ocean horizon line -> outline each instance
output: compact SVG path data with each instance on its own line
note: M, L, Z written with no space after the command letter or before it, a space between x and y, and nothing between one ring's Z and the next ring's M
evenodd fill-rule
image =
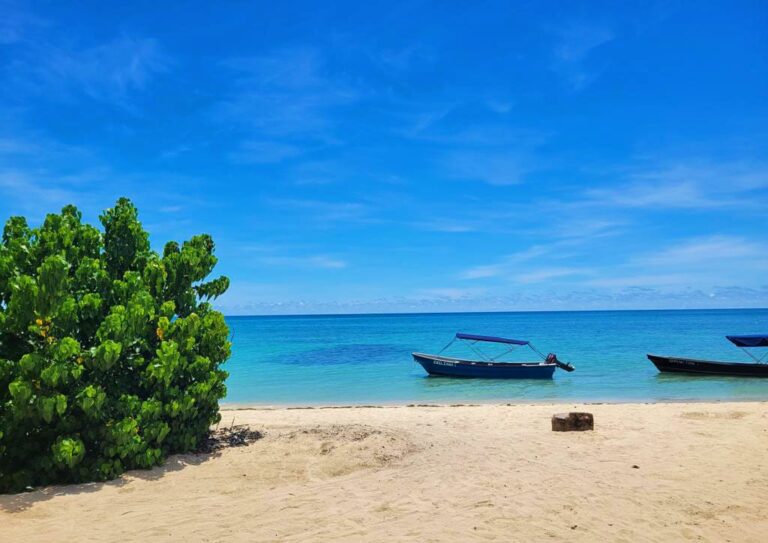
M585 309L515 310L465 311L391 312L330 313L307 313L263 314L224 314L225 318L272 318L311 317L361 317L414 316L451 315L492 315L515 314L581 313L618 313L641 312L696 312L719 311L763 311L768 310L768 305L758 307L734 307L712 308L643 308L629 309L625 308L603 309Z

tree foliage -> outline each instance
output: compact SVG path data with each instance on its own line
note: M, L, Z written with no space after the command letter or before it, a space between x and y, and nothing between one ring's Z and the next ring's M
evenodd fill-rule
M217 401L225 395L226 372L219 368L231 352L224 316L211 308L210 301L228 289L229 280L224 276L205 282L217 262L211 237L201 234L181 244L167 242L162 256L151 250L148 235L139 222L136 207L124 197L100 216L103 232L81 221L81 213L73 206L64 207L61 214L49 214L40 228L30 228L23 217L12 217L6 223L0 245L0 493L43 484L103 480L115 477L127 469L148 468L161 462L167 454L193 450L219 417Z

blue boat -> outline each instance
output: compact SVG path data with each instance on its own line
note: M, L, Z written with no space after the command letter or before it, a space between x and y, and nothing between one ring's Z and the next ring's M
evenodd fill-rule
M418 363L431 375L472 378L515 379L551 379L557 367L569 372L575 369L572 365L558 360L556 355L551 353L545 356L528 341L473 334L457 333L452 341L437 354L412 353L414 360ZM516 346L527 346L543 360L539 362L507 362L497 360L512 351ZM442 356L441 353L448 349L456 340L466 341L470 347L481 359L477 360L470 360L452 357ZM498 356L489 357L478 348L477 343L491 343L504 344L512 346Z

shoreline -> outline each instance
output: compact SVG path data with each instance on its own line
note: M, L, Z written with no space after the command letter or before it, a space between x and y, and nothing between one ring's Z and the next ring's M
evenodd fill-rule
M650 400L646 401L634 400L621 401L617 400L573 401L503 401L493 400L473 402L424 402L362 403L358 404L352 403L327 403L268 404L248 403L244 404L236 403L229 404L225 403L220 404L220 411L277 410L292 410L373 409L420 407L434 408L443 407L524 406L583 406L587 405L594 406L607 405L611 406L644 405L713 404L721 404L768 403L768 397L762 398L695 399L676 399Z

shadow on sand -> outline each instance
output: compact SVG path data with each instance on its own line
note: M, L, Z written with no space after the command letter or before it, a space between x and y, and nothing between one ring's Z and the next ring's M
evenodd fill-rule
M148 470L131 470L126 472L118 478L111 481L41 487L27 492L0 495L0 511L14 513L25 511L40 502L64 496L98 492L106 487L123 487L131 484L134 479L150 481L158 480L168 473L178 471L190 465L199 465L221 455L221 451L217 451L209 454L190 454L174 455L168 458L164 464Z
M36 503L62 496L97 492L106 487L122 487L128 485L135 479L153 481L161 479L165 474L181 470L188 466L200 465L221 455L223 449L248 445L262 438L263 434L246 426L231 426L233 427L214 430L200 445L200 452L174 455L170 456L162 465L146 470L131 470L126 472L118 478L110 481L65 485L54 485L16 494L0 494L0 512L16 513L32 508Z

